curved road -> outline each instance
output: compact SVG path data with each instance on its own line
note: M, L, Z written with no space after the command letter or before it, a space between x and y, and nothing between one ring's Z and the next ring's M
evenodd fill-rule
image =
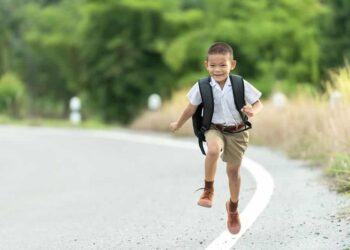
M228 196L227 180L223 163L219 164L215 184L216 194L213 208L205 209L196 205L200 192L193 191L202 186L203 173L202 166L203 158L201 152L178 147L165 147L155 142L160 138L171 138L167 135L151 135L150 143L140 143L136 140L131 140L131 134L118 131L111 132L23 127L0 126L0 249L192 249L204 249L218 237L225 229L226 222L225 201ZM264 166L274 178L275 188L269 204L255 222L231 249L345 249L350 246L350 223L348 218L342 216L342 211L349 208L350 201L328 190L322 180L320 172L303 166L303 162L289 160L281 154L262 148L249 146L247 156ZM253 196L256 184L250 173L243 167L240 206L242 212ZM174 139L174 143L184 140Z

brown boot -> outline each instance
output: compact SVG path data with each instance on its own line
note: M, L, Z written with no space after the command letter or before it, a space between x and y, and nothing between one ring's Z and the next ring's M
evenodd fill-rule
M201 188L204 189L204 190L197 204L204 207L211 208L212 206L212 202L213 198L214 190L213 188Z
M234 203L231 204L231 209L230 206L230 201L227 201L226 204L226 208L228 216L227 222L227 226L228 230L231 234L238 234L241 228L241 225L238 211L237 210L238 202Z

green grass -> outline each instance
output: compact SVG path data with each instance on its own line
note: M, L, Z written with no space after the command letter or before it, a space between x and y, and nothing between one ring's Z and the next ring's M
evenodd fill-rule
M334 155L331 159L330 164L327 170L327 175L331 177L334 181L337 187L337 190L343 192L350 193L350 153L339 153Z
M75 125L71 124L69 120L57 119L36 118L24 119L15 119L5 115L0 115L0 125L12 125L35 126L43 126L52 127L73 128L96 129L112 129L119 128L122 126L118 124L107 124L102 122L98 120L86 120L82 122L78 125Z

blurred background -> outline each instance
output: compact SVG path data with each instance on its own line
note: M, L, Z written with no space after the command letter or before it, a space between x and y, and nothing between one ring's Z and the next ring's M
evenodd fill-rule
M80 127L107 128L124 126L135 129L167 131L169 123L178 117L187 103L186 93L198 78L207 75L203 65L208 47L214 42L221 41L229 43L233 48L238 65L234 72L243 76L263 93L264 111L253 119L252 143L283 149L291 156L308 160L315 165L324 167L336 190L350 192L350 65L350 0L272 0L247 1L233 0L0 0L0 124L52 125L70 126L72 97L79 98ZM163 105L150 111L147 106L151 94L160 95ZM193 135L190 120L177 135Z

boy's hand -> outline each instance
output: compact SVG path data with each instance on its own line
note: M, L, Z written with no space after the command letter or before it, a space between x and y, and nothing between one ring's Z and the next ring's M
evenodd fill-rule
M178 122L172 122L171 124L170 122L169 128L171 132L174 132L179 129L178 124Z
M252 117L254 116L254 112L253 107L249 104L246 105L240 110L248 116L248 117Z

